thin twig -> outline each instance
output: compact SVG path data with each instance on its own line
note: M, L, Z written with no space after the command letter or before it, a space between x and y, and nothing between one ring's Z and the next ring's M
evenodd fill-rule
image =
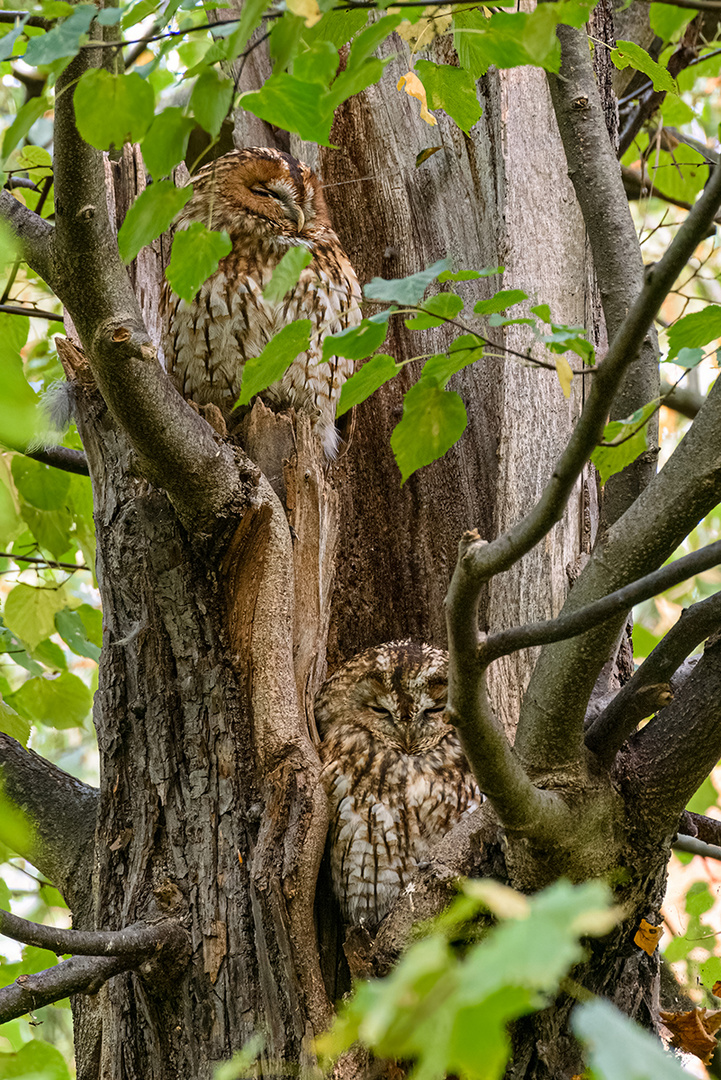
M76 571L80 570L89 571L89 567L83 564L74 564L67 562L59 562L45 559L41 557L19 555L11 552L0 551L0 558L7 558L17 562L23 562L40 565L53 569L67 569L72 571Z

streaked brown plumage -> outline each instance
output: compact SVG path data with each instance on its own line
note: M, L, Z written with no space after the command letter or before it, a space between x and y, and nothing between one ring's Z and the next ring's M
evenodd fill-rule
M182 394L199 405L216 404L227 417L239 395L245 360L258 355L277 331L296 319L309 318L312 324L310 349L296 358L281 381L262 394L265 399L282 407L293 407L311 412L328 457L335 455L339 436L333 419L342 384L352 374L353 362L337 356L321 364L323 338L360 322L360 291L355 274L332 228L318 178L307 165L280 151L262 147L230 152L204 168L193 177L193 195L180 214L177 229L199 221L214 229L228 231L233 247L190 304L178 298L167 284L161 302L164 356L168 372ZM306 246L314 256L292 292L276 303L270 303L261 296L281 258L291 246Z
M469 770L455 730L443 719L447 695L447 653L427 645L404 641L383 644L359 654L333 674L316 698L315 718L322 741L323 780L331 805L329 844L332 880L345 923L375 927L395 902L434 843L480 803L482 796Z

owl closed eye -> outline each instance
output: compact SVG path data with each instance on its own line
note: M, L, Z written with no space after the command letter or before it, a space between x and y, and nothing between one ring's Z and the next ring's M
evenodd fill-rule
M161 300L162 344L167 371L181 394L199 405L214 404L228 418L239 396L245 361L260 354L272 337L285 326L302 318L311 320L310 347L295 358L281 380L262 393L268 402L282 408L295 408L310 413L328 458L336 455L339 439L334 420L342 385L353 372L353 362L338 356L322 359L324 338L360 323L360 291L356 275L332 227L319 181L308 165L287 154L269 148L250 148L229 153L202 169L192 179L193 195L180 214L178 230L197 222L228 233L233 247L190 303L177 297L166 282ZM280 260L293 247L304 247L312 256L294 288L277 301L262 296Z
M315 705L316 722L322 738L320 753L324 763L323 780L330 801L331 819L328 844L333 885L346 924L362 924L373 929L388 912L434 844L460 820L479 806L482 796L465 760L457 735L444 718L447 695L447 654L427 645L406 641L388 643L365 651L337 670L320 690Z

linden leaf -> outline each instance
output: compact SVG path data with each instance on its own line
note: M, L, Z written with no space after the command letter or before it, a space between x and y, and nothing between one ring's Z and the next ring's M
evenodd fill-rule
M658 945L663 933L663 927L650 924L645 918L642 918L639 928L634 937L634 943L651 957Z
M567 400L570 396L573 377L573 372L568 361L562 356L555 358L555 364L558 377L564 396Z
M427 123L432 126L437 125L437 119L428 111L426 91L418 76L413 71L409 71L408 73L400 78L397 84L398 91L404 90L408 95L418 100L421 106L420 113L421 118Z

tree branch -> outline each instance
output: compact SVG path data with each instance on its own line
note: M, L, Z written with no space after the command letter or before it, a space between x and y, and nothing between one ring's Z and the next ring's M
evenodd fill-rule
M536 788L515 755L502 728L489 703L484 672L480 670L477 658L477 617L475 607L463 606L449 618L449 689L448 720L456 727L464 751L481 790L486 794L503 824L508 828L517 829L541 839L553 825L557 825L559 815L567 814L567 809L556 794ZM459 564L463 560L465 547L476 542L477 533L466 533L459 546Z
M651 835L660 835L663 828L676 830L679 818L687 802L713 768L721 755L721 639L717 636L713 643L708 642L704 653L673 702L656 715L646 726L632 736L621 753L623 757L623 775L628 778L625 785L646 825L653 830Z
M703 395L686 387L672 387L669 382L661 381L660 391L664 398L663 404L667 407L672 409L689 419L694 419L698 413L705 399Z
M602 762L609 763L643 717L634 714L633 700L648 687L669 684L672 676L690 653L721 625L721 592L682 611L679 620L667 633L625 685L620 689L611 702L586 730L585 745L597 755Z
M481 589L488 579L511 566L542 538L560 518L586 460L601 437L609 405L624 371L636 356L648 328L664 298L721 204L721 169L715 169L705 191L687 217L662 259L647 274L645 283L597 371L585 407L550 480L534 508L505 534L488 544L472 533L465 539L445 601L450 649L467 638L469 619L475 620ZM636 579L666 560L690 529L718 500L721 490L721 388L717 382L692 428L665 468L611 530L604 550L599 548L570 593L567 610L574 610ZM579 759L586 702L620 628L618 619L566 644L546 647L537 664L526 699L515 746L525 760L537 764ZM458 664L450 663L449 700L452 711L459 713L455 700ZM606 565L601 552L618 551L616 558ZM549 723L549 712L564 719L559 725Z
M18 853L29 859L59 890L72 908L77 883L81 880L85 888L91 869L98 792L22 746L8 735L0 733L0 779L5 796L26 816L31 826L27 849Z
M138 961L132 957L74 957L60 963L55 967L35 974L21 975L16 982L0 990L0 1024L72 995L80 993L94 994L113 976L136 966Z
M212 531L238 498L238 467L231 447L217 441L209 425L182 399L161 367L145 327L125 269L120 260L108 213L102 156L81 139L75 126L73 99L75 84L85 71L101 62L98 49L82 51L58 79L55 130L56 254L55 290L69 311L85 349L96 383L115 419L126 430L146 477L166 490L185 526L193 532Z
M21 204L9 191L2 189L0 193L0 215L9 225L17 241L22 258L36 271L55 292L56 284L53 257L54 226Z
M667 565L575 611L563 613L554 619L512 628L487 636L478 648L478 663L484 667L500 657L520 649L564 640L582 633L598 625L614 615L628 612L635 605L701 572L721 563L721 541L717 541Z
M75 474L89 476L89 469L85 453L79 450L58 446L51 446L31 450L25 449L22 453L26 456L45 464Z
M609 137L586 34L567 26L558 26L557 36L561 46L561 66L557 75L548 73L548 84L571 179L587 231L602 302L608 340L612 343L626 318L630 301L641 293L644 281L644 264L629 206L615 147ZM606 402L611 420L624 418L658 396L658 345L654 324L649 321L635 350L637 355L622 376L613 395ZM633 501L655 472L655 461L648 456L640 458L609 480L604 491L602 514L606 523L616 520ZM649 430L652 440L657 443L657 417Z
M0 909L0 934L26 944L53 951L58 954L68 953L85 956L118 956L140 958L151 956L167 945L175 948L186 944L186 936L177 923L166 920L153 925L139 923L117 931L88 931L58 928L28 921Z
M63 319L62 315L41 309L36 308L24 307L20 305L6 304L0 304L0 313L20 315L62 323Z
M13 25L18 21L24 21L24 26L36 27L47 31L53 27L54 21L38 15L29 15L24 11L6 11L0 11L0 24L9 24Z

